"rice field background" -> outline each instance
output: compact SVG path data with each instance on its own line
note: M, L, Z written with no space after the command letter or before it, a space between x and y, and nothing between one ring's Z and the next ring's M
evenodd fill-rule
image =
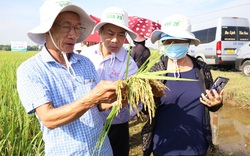
M0 52L0 105L1 103L0 110L0 156L17 156L22 155L29 156L42 155L44 146L41 138L41 134L37 120L34 115L26 115L25 111L19 99L18 94L16 88L16 70L20 63L36 53L34 52L30 52L24 53L20 52Z
M40 126L35 116L36 115L27 115L19 99L18 94L16 88L16 70L19 65L24 61L30 57L36 54L38 52L6 52L0 51L0 119L0 156L39 156L44 155L44 144L42 140L42 134L40 131ZM225 100L232 102L236 105L244 106L245 107L249 106L250 94L249 85L249 77L244 76L239 73L226 72L220 71L211 71L214 77L221 75L231 78L225 90L224 95ZM135 120L130 122L130 156L142 156L140 136L140 131L145 121ZM220 153L219 155L224 155Z

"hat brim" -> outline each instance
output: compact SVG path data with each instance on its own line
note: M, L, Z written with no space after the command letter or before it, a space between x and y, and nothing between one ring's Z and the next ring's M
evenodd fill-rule
M184 40L184 41L189 39L177 37L168 36L166 37L162 37L158 40L162 41L167 40L172 40L170 39L175 40Z
M159 39L163 40L161 39L161 34L164 33L170 36L174 36L175 39L178 38L176 39L181 38L189 39L191 40L191 44L195 44L193 45L198 46L200 44L200 40L196 38L195 38L194 34L186 31L172 32L166 32L159 30L155 30L151 35L151 42L154 43L158 40L161 40Z
M136 37L137 39L137 34L127 27L123 25L115 23L109 22L99 22L94 28L93 32L98 32L101 27L106 24L113 24L114 25L122 28L125 29L133 41Z
M69 5L60 10L53 16L49 20L45 21L38 26L33 29L27 33L28 37L34 42L38 44L44 44L46 41L46 35L45 35L51 28L55 20L59 13L67 11L71 11L77 13L80 17L80 21L85 28L86 28L85 30L80 36L77 40L76 43L79 43L86 39L91 33L94 27L95 23L95 21L91 19L91 17L81 8L75 5Z

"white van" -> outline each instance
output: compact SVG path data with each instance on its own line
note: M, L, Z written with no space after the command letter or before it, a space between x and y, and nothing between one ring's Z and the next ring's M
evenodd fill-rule
M189 51L188 53L193 56L205 62L210 65L230 65L234 68L236 55L239 48L249 41L249 22L247 18L233 17L223 17L214 19L210 20L207 20L204 22L197 24L192 25L192 31L197 38L202 42L196 48L194 45L190 45Z
M250 42L247 43L238 50L240 51L238 51L235 63L235 69L242 71L243 74L247 76L250 76Z

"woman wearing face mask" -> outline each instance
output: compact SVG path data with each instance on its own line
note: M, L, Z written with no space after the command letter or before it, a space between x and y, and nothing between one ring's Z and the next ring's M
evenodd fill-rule
M166 95L156 100L157 105L156 116L151 125L147 123L144 127L142 131L143 147L144 155L149 155L153 151L154 156L185 155L191 155L202 156L207 154L209 147L213 148L210 122L209 111L217 111L222 105L222 92L218 93L214 90L211 91L215 94L214 96L208 91L213 81L210 70L205 63L187 55L189 45L193 44L197 46L200 42L191 32L191 25L189 20L187 17L180 15L173 15L163 20L161 30L155 30L150 37L153 44L158 40L162 43L160 50L164 55L161 60L151 69L152 71L167 70L171 71L166 75L170 77L194 79L198 81L186 81L178 80L166 81L162 82L169 88L165 90ZM208 93L208 98L204 95Z

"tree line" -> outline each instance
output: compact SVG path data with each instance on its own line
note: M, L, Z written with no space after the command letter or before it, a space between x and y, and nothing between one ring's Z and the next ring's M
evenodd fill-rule
M0 51L11 51L11 45L0 45ZM37 46L29 46L28 44L27 49L27 51L36 51L41 50L39 48L41 47L36 45Z

